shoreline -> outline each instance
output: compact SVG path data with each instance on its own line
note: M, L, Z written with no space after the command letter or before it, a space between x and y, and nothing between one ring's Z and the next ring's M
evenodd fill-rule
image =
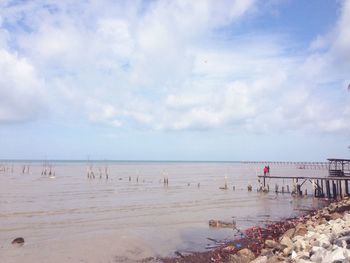
M304 258L296 262L313 262L305 259L315 254L312 250L314 246L309 245L308 249L300 249L300 243L305 242L300 240L311 233L314 233L317 228L326 225L332 227L336 221L346 217L346 221L349 227L349 236L350 234L350 213L348 217L346 212L350 212L350 199L346 197L341 200L330 202L321 208L310 211L298 217L293 218L283 219L277 222L265 224L264 226L257 226L251 227L242 231L242 238L240 238L225 242L214 249L202 252L194 252L187 254L182 254L176 251L174 257L157 258L157 262L172 263L184 263L223 262L239 263L254 262L258 263L283 262L295 262L295 258L299 256L301 251ZM286 247L285 240L291 241L290 247Z

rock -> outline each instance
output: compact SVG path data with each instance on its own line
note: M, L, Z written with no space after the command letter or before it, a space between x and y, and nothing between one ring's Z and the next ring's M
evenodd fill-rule
M229 256L229 262L232 263L248 263L255 259L255 257L254 253L250 250L246 248L245 249L241 249L241 250L237 252L237 254ZM266 258L267 260L267 257Z
M293 250L291 255L291 259L295 259L297 257L297 253Z
M324 258L324 262L342 262L346 259L344 255L344 249L339 247L338 247L330 253Z
M306 227L302 225L302 226L297 227L295 232L294 235L295 236L305 236L307 233L308 232Z
M314 248L313 246L312 251L314 251L312 256L310 258L311 261L316 262L328 262L323 260L329 255L327 254L331 254L325 249L321 247L317 247L317 250L315 246Z
M311 220L307 220L305 224L307 225L305 226L308 226L313 225L313 221Z
M345 221L349 221L350 223L350 214L349 213L345 213L343 217L344 222Z
M269 248L275 248L279 245L276 241L272 240L269 240L269 239L265 241L265 246Z
M270 258L268 258L267 263L277 263L281 262L280 258L277 256L275 255Z
M334 244L340 247L345 247L349 249L350 247L350 236L344 236L339 238L338 238L334 240Z
M294 249L297 253L298 252L302 251L306 249L306 242L302 239L297 239L295 243L294 244Z
M342 225L340 224L336 224L336 223L332 225L332 229L331 231L333 235L334 237L335 235L335 237L340 235L343 231L344 233L344 229Z
M287 247L291 247L291 248L293 247L293 243L291 239L287 236L282 236L281 241L280 239L280 244L283 246Z
M333 203L328 206L328 211L332 213L333 212L335 211L337 207L336 204Z
M307 225L307 230L308 232L316 230L315 229L313 225L309 225L308 227Z
M267 263L268 259L267 256L260 256L255 259L256 260L251 261L251 263Z
M337 206L335 210L333 211L337 212L342 213L346 211L349 211L350 209L350 205L348 204L346 204L342 206Z
M318 252L320 250L324 250L324 248L316 246L313 246L311 250L311 253L314 254Z
M324 224L328 222L327 221L325 218L321 218L318 223L320 224Z
M233 222L226 222L218 220L209 220L209 225L210 227L227 228L234 228L234 226L235 226Z
M255 257L254 253L250 250L246 248L244 248L237 252L237 255L240 256L246 257L250 259L250 261L254 260L255 258Z
M294 262L299 263L312 263L312 261L305 259L296 259L296 261Z
M293 243L291 239L287 236L282 236L281 240L280 241L280 245L284 248L282 249L283 255L287 257L288 256L292 253L293 247Z
M262 249L260 255L262 256L266 256L268 258L272 257L274 254L272 250L270 249Z
M296 260L301 259L309 260L310 256L309 252L302 252L298 253L298 254L296 258Z
M23 245L24 243L24 238L23 237L20 237L16 238L10 243L14 244Z
M344 217L340 214L341 213L334 212L336 213L332 213L330 216L331 220L334 220L339 219Z
M315 241L310 244L313 246L327 248L331 246L330 241L328 236L324 234L321 234Z
M290 228L292 229L287 230L283 235L282 237L286 236L290 238L290 239L294 236L295 230L295 228Z
M317 225L315 228L316 231L319 232L323 232L321 231L325 230L326 226L325 224L320 224L322 225ZM328 226L328 221L327 224Z
M236 254L232 255L229 255L229 263L247 263L251 262L251 259L249 257L245 256L240 256Z
M230 254L229 257L228 262L233 263L243 263L243 261L240 256L239 256L235 254Z
M324 221L328 221L331 220L331 215L327 212L328 213L324 213L322 217L324 217L322 218L326 220Z
M308 232L305 236L305 238L311 241L312 240L316 240L319 236L318 232L312 231L308 231Z
M287 247L282 250L284 251L282 251L284 256L286 257L290 256L293 250L293 248L291 247Z

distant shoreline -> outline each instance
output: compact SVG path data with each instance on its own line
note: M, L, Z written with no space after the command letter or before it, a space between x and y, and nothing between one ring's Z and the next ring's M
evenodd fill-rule
M0 159L0 163L7 162L22 163L27 162L34 163L43 162L66 163L74 163L91 162L95 162L102 163L100 162L121 163L232 163L236 164L243 163L271 163L276 162L280 163L293 164L304 163L325 162L323 161L271 161L273 160L267 161L245 160L238 161L226 160L168 160L123 160L101 159Z

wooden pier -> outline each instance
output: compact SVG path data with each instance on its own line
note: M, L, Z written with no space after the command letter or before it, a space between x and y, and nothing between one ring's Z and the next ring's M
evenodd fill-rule
M262 183L263 189L269 189L269 186L266 182L266 180L275 179L288 180L292 180L292 194L302 196L305 192L306 186L303 190L303 188L307 183L311 183L313 190L313 196L321 198L331 198L335 199L350 195L349 188L349 184L350 178L346 177L316 177L294 176L267 176L260 175L258 177ZM289 192L289 186L287 185L288 192L283 190L284 186L282 187L282 191L278 191L278 185L275 185L275 191L278 192L285 193Z
M243 161L240 163L250 165L272 165L276 167L277 166L293 166L298 169L308 169L321 170L325 170L329 169L330 162L313 162L287 161Z
M333 159L328 159L329 163L328 162L329 177L297 176L281 176L259 175L258 179L261 185L259 190L269 191L270 187L266 182L267 179L292 180L292 193L299 196L303 195L303 191L306 195L307 188L305 187L307 183L311 183L314 197L325 198L331 198L335 199L350 195L349 189L350 171L350 159L339 159L331 158ZM275 184L275 191L276 193L280 192L278 184ZM285 193L283 185L281 192ZM288 193L289 191L289 186L287 185Z

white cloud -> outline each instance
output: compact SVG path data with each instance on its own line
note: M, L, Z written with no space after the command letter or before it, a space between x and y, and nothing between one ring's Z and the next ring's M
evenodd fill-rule
M43 104L42 98L43 92L42 88L43 84L37 77L35 70L31 64L25 59L20 57L15 53L10 53L4 49L0 49L0 70L1 74L0 81L0 122L11 122L26 121L34 118L39 115Z
M322 86L343 82L350 71L350 20L350 1L345 1L342 6L342 12L335 29L325 35L315 36L306 55L288 53L290 39L285 35L257 33L226 36L219 32L256 13L260 5L255 1L186 1L173 1L131 1L121 2L99 1L70 3L70 1L50 2L44 8L41 1L28 2L3 9L0 13L3 23L13 25L13 31L0 30L0 45L3 49L0 59L0 64L9 76L1 84L2 97L7 98L11 103L1 105L3 120L20 120L35 116L38 108L17 102L23 94L32 101L36 94L42 92L43 83L39 79L45 79L46 87L45 100L49 100L55 113L63 115L67 112L85 116L89 121L115 127L134 126L156 129L207 129L214 128L243 129L250 132L276 130L302 129L349 131L349 125L343 124L349 117L349 100L336 98L326 103L328 91L322 91ZM20 54L11 51L10 46ZM332 128L328 127L326 123L332 124ZM338 109L332 112L329 108ZM9 91L10 86L16 87Z

